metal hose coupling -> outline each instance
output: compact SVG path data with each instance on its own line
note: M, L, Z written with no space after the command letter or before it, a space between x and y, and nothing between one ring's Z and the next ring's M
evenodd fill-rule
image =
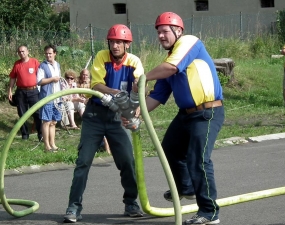
M135 131L139 128L140 123L140 119L137 117L135 117L136 109L138 108L139 104L139 98L138 93L136 93L132 91L130 93L130 98L127 91L121 91L112 97L111 95L107 95L105 94L101 99L103 105L109 107L112 111L120 113L122 117L128 119L129 123L126 127L128 129Z
M113 99L112 95L104 94L102 98L101 99L102 104L105 106L109 107L112 111L117 112L119 109L118 105L117 105Z

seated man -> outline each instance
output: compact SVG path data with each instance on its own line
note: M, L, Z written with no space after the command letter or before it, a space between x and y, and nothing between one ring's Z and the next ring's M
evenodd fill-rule
M77 86L79 88L90 88L90 71L89 73L88 69L83 69L80 73L80 75L78 79ZM85 95L84 94L80 94L80 96L85 98L87 99Z

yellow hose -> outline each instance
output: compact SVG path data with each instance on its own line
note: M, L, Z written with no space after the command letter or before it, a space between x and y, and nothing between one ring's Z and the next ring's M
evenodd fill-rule
M20 128L29 117L37 110L45 104L55 99L65 95L74 94L78 93L81 94L89 94L94 95L102 99L103 94L99 92L93 90L82 88L74 88L72 89L68 89L52 94L41 100L28 110L19 120L15 125L11 131L7 139L1 152L0 165L0 202L8 213L16 217L22 217L26 215L31 214L39 208L39 204L35 201L16 199L7 199L4 192L5 191L4 186L4 178L5 164L7 157L8 152L13 140L17 133ZM9 203L15 205L23 205L29 207L25 210L17 211L13 210L9 204Z
M141 113L152 141L156 149L167 179L172 195L174 208L158 208L150 205L145 184L143 159L140 135L139 130L132 133L136 165L136 171L139 195L140 200L143 211L151 215L158 216L171 216L175 215L175 225L182 225L182 214L187 213L195 212L199 209L196 204L188 205L181 207L179 198L173 177L170 168L152 124L151 120L147 111L145 100L145 75L142 75L139 81L139 94ZM38 109L48 102L65 95L74 94L87 94L94 95L99 98L103 97L102 93L93 90L82 88L74 88L61 91L44 98L28 110L19 120L13 128L9 135L2 151L1 150L0 167L0 202L8 213L16 217L22 217L32 213L38 209L39 205L37 202L29 200L13 199L7 199L4 192L4 178L5 164L7 157L8 151L17 132L27 119ZM221 207L244 202L285 194L285 187L271 189L249 193L216 200ZM14 211L9 204L16 205L22 205L30 207L21 211Z
M143 211L149 214L156 216L171 216L175 215L175 225L181 225L181 214L196 212L199 210L197 204L186 205L181 207L173 177L164 153L159 140L157 136L147 110L145 99L145 83L146 79L145 75L142 75L139 80L139 99L141 110L141 114L145 123L147 129L153 143L156 149L170 188L173 197L174 203L174 208L157 208L150 205L145 184L143 164L142 159L142 155L140 143L139 133L133 132L134 149L135 153L136 163L136 168L138 184L139 195ZM271 189L234 196L216 200L220 207L244 202L285 194L285 187L281 187L279 188Z

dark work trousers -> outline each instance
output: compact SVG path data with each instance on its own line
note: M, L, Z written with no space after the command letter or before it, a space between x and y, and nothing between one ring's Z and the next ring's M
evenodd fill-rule
M29 108L30 108L39 101L39 93L38 88L37 88L30 90L26 90L17 88L15 93L17 100L17 109L19 117L22 117L23 114L27 112ZM41 121L39 115L39 110L37 110L33 115L35 126L38 134L38 138L40 138L42 136L41 125ZM20 128L22 136L26 135L29 136L29 131L26 121L21 128Z
M82 117L81 139L78 148L78 156L71 186L67 211L71 211L76 213L80 213L82 209L82 202L84 190L85 190L89 171L93 161L95 153L97 152L104 136L106 136L108 142L117 168L120 170L121 182L123 189L124 187L123 202L126 204L131 204L135 202L138 195L135 173L134 160L132 146L131 142L127 134L127 131L122 127L120 118L116 118L116 114L108 108L97 104L89 100Z
M198 207L199 207L197 214L210 220L214 220L218 218L219 211L219 207L216 202L217 194L214 176L214 171L213 164L211 160L211 154L218 134L222 126L224 119L224 106L212 108L194 112L188 115L185 110L180 110L168 128L162 142L162 146L166 155L174 177L178 193L183 194L195 194Z

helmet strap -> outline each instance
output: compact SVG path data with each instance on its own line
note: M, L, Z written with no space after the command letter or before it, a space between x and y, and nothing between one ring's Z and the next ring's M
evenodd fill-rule
M175 42L178 40L177 35L175 31L171 25L170 28L172 31L175 37Z
M172 26L169 26L175 37L175 42L174 43L169 50L171 51L173 49L174 45L181 36L181 34L178 38L176 33Z

